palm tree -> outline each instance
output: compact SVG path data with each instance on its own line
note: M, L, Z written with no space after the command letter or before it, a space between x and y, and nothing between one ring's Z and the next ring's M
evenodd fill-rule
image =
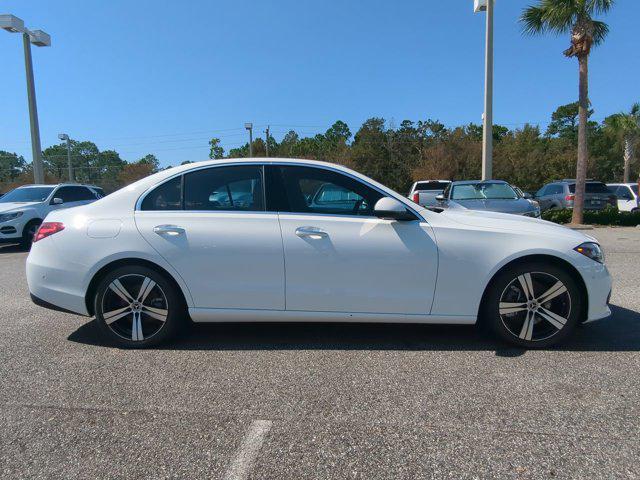
M615 0L538 0L538 4L525 9L520 19L525 34L542 34L548 32L559 34L571 33L571 47L563 52L566 57L577 57L579 64L579 118L578 141L578 155L576 171L576 182L575 199L572 220L572 224L581 224L583 220L584 197L588 154L587 145L587 126L589 105L588 90L588 59L592 46L597 45L603 42L609 30L607 24L593 19L594 14L604 14L612 8Z
M624 183L630 182L630 165L634 156L634 149L637 142L640 138L640 103L635 103L628 114L623 112L610 116L605 119L605 129L609 132L621 138L624 144Z

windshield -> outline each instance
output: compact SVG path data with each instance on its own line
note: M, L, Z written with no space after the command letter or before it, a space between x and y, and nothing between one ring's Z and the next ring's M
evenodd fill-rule
M0 199L0 203L19 202L41 202L47 199L53 190L54 187L27 187L25 188L18 188L11 191L2 197Z
M636 184L637 185L633 185L630 187L637 197L638 195L638 185Z
M596 182L586 183L586 193L600 193L607 194L611 193L608 187L604 183ZM575 193L575 184L570 184L569 189L572 194Z
M452 187L451 200L470 200L493 199L518 199L519 197L510 185L501 183L479 183L475 184L470 184L456 185Z

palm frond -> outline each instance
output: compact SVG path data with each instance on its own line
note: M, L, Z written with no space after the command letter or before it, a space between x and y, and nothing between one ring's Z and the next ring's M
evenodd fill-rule
M640 102L638 102L633 105L631 109L630 114L638 119L639 122L640 120Z
M544 20L547 24L549 30L559 33L565 33L571 30L578 17L586 15L584 1L568 0L541 0L541 7L544 11Z
M547 25L544 19L544 11L541 7L533 6L528 6L523 12L520 18L520 22L523 27L523 33L530 35L540 34L545 32Z
M597 45L601 44L604 40L609 32L609 28L607 24L601 21L592 20L593 26L593 36L594 44Z
M587 8L590 13L601 14L607 13L610 9L614 6L615 0L589 0Z

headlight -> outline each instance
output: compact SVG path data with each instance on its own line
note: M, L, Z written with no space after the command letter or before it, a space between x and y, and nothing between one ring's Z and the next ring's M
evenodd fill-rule
M14 212L10 213L0 214L0 222L5 222L19 217L23 215L23 212Z
M574 248L575 251L582 254L599 263L604 264L605 260L604 253L599 244L592 242L586 242Z

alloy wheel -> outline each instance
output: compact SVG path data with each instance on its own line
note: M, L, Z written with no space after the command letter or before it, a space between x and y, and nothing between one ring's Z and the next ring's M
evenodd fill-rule
M545 340L557 335L566 325L571 314L571 297L566 285L553 275L543 272L528 272L519 275L511 281L503 291L500 298L499 309L500 318L505 328L513 335L521 340L535 342Z
M103 296L101 304L103 321L111 331L122 338L133 341L143 341L155 336L165 325L167 320L169 307L165 293L159 285L149 277L139 274L126 274L115 279L110 283Z

